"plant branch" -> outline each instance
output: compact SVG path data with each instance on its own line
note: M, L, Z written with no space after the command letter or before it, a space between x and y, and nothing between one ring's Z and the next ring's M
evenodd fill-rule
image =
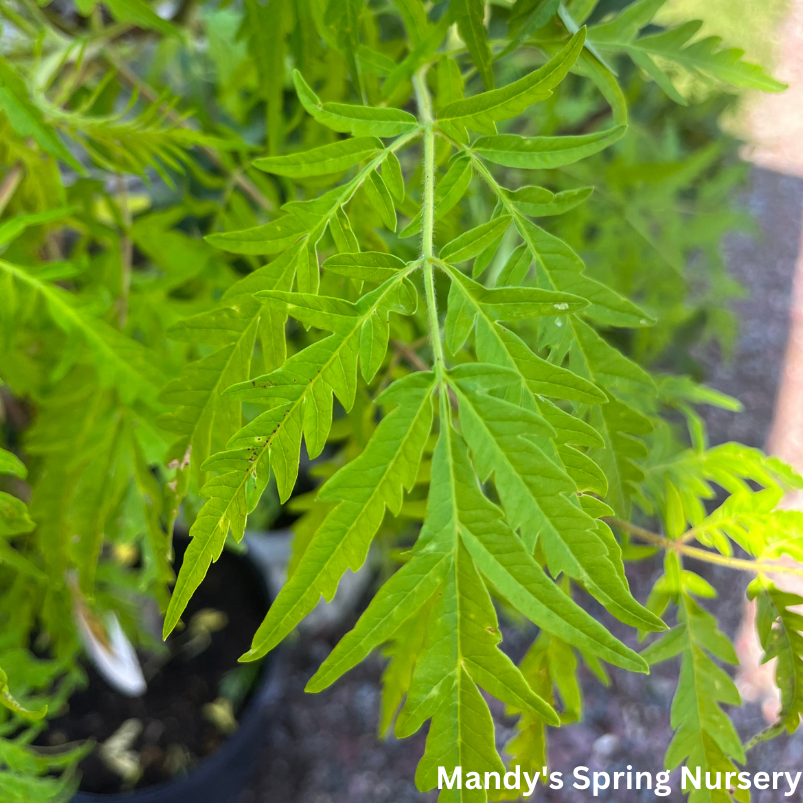
M688 557L710 563L757 574L773 573L793 575L803 577L803 569L772 562L742 559L725 556L699 548L689 546L681 540L673 540L625 521L614 518L605 518L608 523L644 541Z
M422 217L422 248L425 292L436 374L442 378L444 367L444 354L441 339L434 280L433 259L434 236L435 134L431 99L426 82L426 66L414 75L413 82L417 100L420 121L424 130L423 178L424 182L421 213Z

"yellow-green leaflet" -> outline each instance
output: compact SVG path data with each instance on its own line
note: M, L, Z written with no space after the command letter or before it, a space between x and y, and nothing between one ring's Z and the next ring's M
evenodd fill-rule
M626 126L619 126L610 130L587 135L554 137L524 137L512 134L506 134L479 137L473 144L472 149L486 160L502 166L526 169L538 169L555 168L574 163L607 147L621 138L626 130Z
M358 137L340 141L309 150L281 156L259 158L254 161L254 166L269 173L297 178L325 175L344 171L368 157L377 154L383 147L382 142L375 137Z
M495 133L495 121L517 116L533 103L544 100L552 94L552 89L565 77L582 48L585 37L584 29L572 37L557 56L540 69L502 88L491 90L469 98L457 100L445 106L438 114L438 124L446 130L453 131L456 124L466 126L482 133Z
M305 109L319 122L336 131L349 132L357 136L370 136L389 137L414 131L419 126L415 116L402 110L390 108L376 108L339 103L321 103L297 69L293 74L293 78L299 98Z

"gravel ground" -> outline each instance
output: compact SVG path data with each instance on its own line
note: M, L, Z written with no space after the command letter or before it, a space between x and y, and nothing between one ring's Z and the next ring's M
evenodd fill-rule
M299 642L285 649L286 685L281 707L272 713L260 776L241 803L424 803L435 800L435 794L418 794L412 781L425 742L422 732L406 741L380 741L376 735L381 663L373 658L320 695L304 694L304 685L331 648L330 641ZM803 181L757 168L746 200L761 225L761 239L733 235L725 245L731 270L747 286L749 299L739 304L742 332L733 363L723 365L714 354L699 355L709 367L710 384L742 400L745 410L740 416L713 410L708 417L713 443L734 439L762 447L768 434L786 341L791 289L803 215ZM671 735L669 712L677 676L677 662L668 662L646 677L613 670L608 689L587 674L582 677L586 704L584 721L550 733L551 767L567 775L578 765L610 772L625 770L626 766L658 772ZM726 632L733 638L739 625L747 578L706 566L701 571L721 592L713 605ZM799 768L803 759L803 732L754 749L748 762L750 770ZM750 704L733 713L737 729L745 740L765 727L758 706ZM640 564L631 581L635 595L644 600L660 566L655 561ZM654 799L652 791L603 793L596 799L602 802L632 803ZM591 798L589 793L570 789L540 794L540 800L570 803ZM506 633L505 645L515 657L523 651L533 634ZM613 632L632 644L632 632L611 620L591 600L588 607L608 622ZM495 712L500 746L511 735L513 723ZM754 792L753 803L779 800L780 791ZM682 800L677 790L666 801Z
M771 426L775 401L786 348L793 281L803 222L803 179L754 168L747 198L747 207L759 224L761 233L757 238L736 234L727 238L724 247L730 270L746 291L746 298L735 305L740 325L740 336L734 359L725 364L714 351L699 355L705 365L709 384L739 399L745 407L742 413L734 413L722 410L709 410L706 414L712 443L736 440L755 447L764 447Z

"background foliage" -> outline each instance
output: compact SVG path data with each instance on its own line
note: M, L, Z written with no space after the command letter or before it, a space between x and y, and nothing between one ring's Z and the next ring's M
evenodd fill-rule
M356 0L282 0L178 5L166 19L143 0L35 3L4 2L0 89L0 337L5 485L0 500L0 692L7 711L0 725L0 787L13 801L68 798L81 750L48 757L28 746L82 678L73 615L77 595L96 611L114 610L132 638L147 647L149 636L136 618L136 593L155 597L171 631L211 561L252 527L269 528L284 504L298 517L290 577L245 658L258 658L281 641L349 569L360 567L374 538L397 569L309 685L319 691L381 644L387 655L381 727L407 736L432 719L417 782L432 789L439 765L502 770L483 689L521 715L505 758L532 773L546 763L547 728L579 718L582 702L574 673L579 659L605 680L604 662L636 670L682 655L667 764L729 770L745 753L722 705L739 704L738 693L720 664L733 662L733 649L703 604L716 592L682 562L687 554L742 567L732 554L739 547L752 559L762 644L777 661L783 725L794 730L800 717L801 643L794 599L777 591L765 574L771 560L798 553L799 515L776 510L783 492L803 482L782 463L733 443L709 449L696 405L736 403L702 386L688 347L712 338L727 348L735 333L728 302L739 293L720 260L721 236L747 223L732 201L745 173L716 122L739 88L779 91L784 87L717 40L697 38L698 24L654 25L664 0L613 5L545 0L363 3ZM498 607L535 621L541 632L518 667L499 648ZM578 605L586 591L642 635L674 625L638 655ZM630 595L624 566L665 548L665 571L644 607ZM175 526L190 527L191 545L173 590L171 538ZM484 791L442 792L442 799L485 800ZM697 799L725 800L727 793L699 792ZM660 534L637 526L653 519Z

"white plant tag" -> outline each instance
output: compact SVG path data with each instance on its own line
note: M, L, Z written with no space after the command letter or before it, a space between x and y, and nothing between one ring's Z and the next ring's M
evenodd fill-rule
M83 644L90 659L103 678L115 689L124 695L133 697L143 695L147 687L135 650L122 629L114 612L108 612L103 620L96 616L77 595L74 595L74 609L76 625Z

